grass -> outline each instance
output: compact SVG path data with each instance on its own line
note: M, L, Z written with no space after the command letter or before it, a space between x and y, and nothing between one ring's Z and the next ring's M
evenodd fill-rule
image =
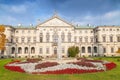
M0 80L120 80L120 74L119 76L120 72L120 61L117 61L117 59L120 59L120 57L114 58L110 57L108 58L101 58L99 59L115 62L117 65L118 66L114 69L109 71L103 72L93 73L81 74L77 74L69 75L71 74L67 75L69 74L57 75L47 75L43 74L45 75L42 74L38 75L30 74L15 72L4 69L4 65L12 60L10 59L0 59ZM94 59L98 59L100 58L96 58Z

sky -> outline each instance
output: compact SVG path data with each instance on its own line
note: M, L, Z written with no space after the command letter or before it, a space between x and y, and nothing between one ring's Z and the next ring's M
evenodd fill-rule
M53 16L54 12L56 11L61 18L75 25L85 25L89 24L94 25L120 25L120 0L0 0L0 24L2 24L16 26L19 24L21 24L24 26L29 26L29 24L33 24L34 26L38 25L39 22L43 22L44 21L48 19L52 16ZM39 20L41 21L38 22L38 20Z

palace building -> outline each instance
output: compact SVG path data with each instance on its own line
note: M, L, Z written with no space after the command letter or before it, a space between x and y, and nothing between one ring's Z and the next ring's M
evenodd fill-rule
M80 50L79 55L80 56L115 56L119 55L115 52L120 48L120 26L98 26L94 27L89 25L85 26L79 26L73 25L70 23L62 19L57 15L53 15L51 18L46 21L43 22L34 27L21 27L19 24L19 27L7 26L7 24L5 28L6 40L7 38L6 47L5 45L6 49L3 51L1 51L1 57L11 57L28 58L33 57L31 58L38 57L56 57L56 56L58 53L58 42L60 38L61 40L61 53L62 57L68 57L68 48L72 46L78 46Z

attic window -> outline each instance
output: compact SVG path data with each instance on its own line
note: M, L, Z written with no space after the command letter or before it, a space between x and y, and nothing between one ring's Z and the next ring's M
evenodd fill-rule
M119 31L119 29L116 30Z
M30 33L30 30L28 30L28 33Z
M18 33L18 31L15 32Z

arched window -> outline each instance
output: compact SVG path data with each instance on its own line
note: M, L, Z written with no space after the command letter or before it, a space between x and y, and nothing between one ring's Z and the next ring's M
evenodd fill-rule
M31 47L31 53L35 53L35 48L33 47Z
M15 48L13 46L12 48L12 54L16 53L15 52Z
M50 36L48 32L46 35L46 42L49 42Z
M44 34L40 33L40 42L43 42L43 35Z
M20 47L18 47L18 53L21 54L22 52L22 48Z
M71 33L69 31L68 36L68 42L71 42Z
M88 53L91 53L91 47L88 47Z
M85 53L85 47L82 47L82 53Z
M25 47L25 48L24 52L27 53L28 53L28 47Z
M97 47L94 47L94 53L97 53Z

